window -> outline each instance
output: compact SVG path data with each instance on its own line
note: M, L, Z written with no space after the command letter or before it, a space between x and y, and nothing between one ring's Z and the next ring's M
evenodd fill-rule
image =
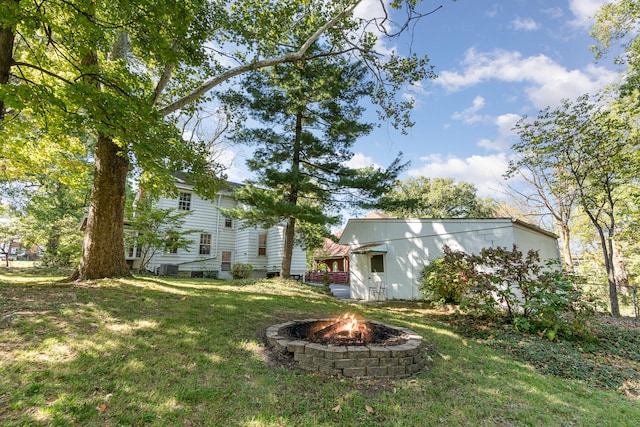
M265 234L260 234L258 237L258 255L266 255L266 251L267 235Z
M199 254L210 254L211 238L211 234L200 234L200 239Z
M191 198L191 193L181 192L179 198L178 210L190 210Z
M227 251L223 251L222 253L221 262L221 271L230 271L231 269L231 252Z
M232 220L231 218L227 217L225 217L225 228L232 228L233 225Z
M382 255L375 255L371 256L371 272L384 272L384 256Z
M178 249L177 245L178 241L177 237L173 236L167 236L165 240L165 252L169 254L177 254L178 250Z

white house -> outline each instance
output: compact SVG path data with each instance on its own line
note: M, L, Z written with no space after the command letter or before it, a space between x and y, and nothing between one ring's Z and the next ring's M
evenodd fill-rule
M508 218L496 219L407 219L385 218L364 218L349 220L338 243L350 246L350 276L351 298L365 300L376 299L381 295L376 292L382 285L386 288L382 296L392 299L421 299L422 294L419 288L419 277L424 266L443 255L442 247L447 244L451 249L463 251L467 253L478 253L484 247L504 247L510 250L515 243L520 251L538 250L541 260L553 259L559 261L560 257L556 235L533 225L517 220Z
M248 263L252 265L254 277L265 277L279 274L282 261L284 242L284 226L277 226L266 229L252 226L243 228L243 221L226 217L221 213L220 208L226 209L236 207L237 203L233 197L232 192L240 184L232 184L231 190L222 190L213 201L203 199L193 192L193 187L178 177L176 183L180 194L175 198L160 197L157 206L162 209L174 208L191 212L185 217L184 230L199 230L185 237L193 241L187 249L156 251L146 269L159 274L198 275L216 271L219 278L231 278L230 270L235 263ZM303 248L295 244L292 259L291 276L302 276L306 269L306 254ZM135 269L139 266L139 250L126 248L126 258Z

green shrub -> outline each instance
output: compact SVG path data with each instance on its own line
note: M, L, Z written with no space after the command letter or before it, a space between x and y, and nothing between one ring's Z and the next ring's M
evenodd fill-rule
M322 276L322 282L324 286L329 286L331 282L331 279L329 275L327 274L326 274Z
M244 263L237 263L232 266L231 270L231 274L234 279L243 279L250 278L252 274L253 270L252 264Z
M420 275L420 288L425 298L435 303L451 303L456 304L460 303L462 297L469 289L469 281L466 272L473 269L469 264L469 260L465 253L458 251L453 251L446 244L443 248L444 255L425 266Z
M518 331L530 333L535 333L553 340L563 337L568 338L589 338L591 334L589 320L595 312L594 304L584 297L576 286L577 278L556 266L549 264L545 270L541 263L537 251L530 251L525 255L514 245L511 251L499 247L482 249L478 255L464 253L444 248L445 256L423 270L422 277L422 288L425 295L429 294L449 302L459 300L461 310L474 314L489 316L503 315L512 321Z

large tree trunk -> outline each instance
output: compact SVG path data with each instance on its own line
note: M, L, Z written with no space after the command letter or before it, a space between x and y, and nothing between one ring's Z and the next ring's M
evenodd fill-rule
M295 228L296 218L290 214L287 219L280 276L283 278L290 278L295 234ZM295 180L300 171L300 155L302 143L302 129L303 113L298 113L296 117L296 121L292 159L292 179ZM298 191L293 184L287 199L288 203L293 206L298 204Z
M10 69L13 64L14 28L12 27L0 27L0 84L8 84L10 75ZM5 117L5 108L4 100L0 98L0 123ZM0 4L8 4L13 3L15 4L8 7L17 6L20 0L0 0Z
M89 210L85 233L82 258L77 273L71 278L79 280L87 280L103 278L128 276L130 272L125 259L124 246L124 212L126 193L126 180L128 172L129 162L126 153L109 138L100 134L97 142L95 156L95 169Z
M283 278L290 278L291 274L291 270L292 258L295 234L295 224L296 220L295 217L289 216L287 220L285 231L283 253L280 275Z

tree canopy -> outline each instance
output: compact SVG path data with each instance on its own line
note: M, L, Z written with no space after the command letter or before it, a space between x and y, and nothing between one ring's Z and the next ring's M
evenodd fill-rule
M293 2L214 1L118 0L111 1L77 0L42 4L15 0L0 0L0 137L5 142L0 150L1 169L18 171L32 166L15 154L24 141L34 141L36 152L57 152L56 146L64 148L69 135L81 137L94 167L93 182L82 256L76 277L85 279L124 275L128 272L124 257L123 230L126 180L130 170L136 170L144 184L153 189L173 190L171 172L184 171L193 175L196 191L205 196L214 194L223 175L219 166L209 163L206 143L184 139L176 124L179 113L197 110L202 104L212 101L212 90L249 71L281 64L305 61L317 56L348 56L367 65L376 75L375 91L382 117L392 120L400 126L409 124L405 114L412 104L406 101L400 109L386 108L395 102L397 88L425 77L426 59L415 56L383 55L376 52L376 44L389 19L388 9L378 19L366 20L352 14L360 0L319 2L308 0ZM423 14L417 13L416 2L411 0L406 3L409 22ZM320 39L325 50L312 55L307 50ZM42 134L48 135L51 145L38 143ZM401 8L404 2L394 1L392 7Z
M402 217L439 218L480 218L493 217L493 208L497 205L495 201L477 196L477 189L473 184L461 181L457 182L452 178L436 178L418 177L395 183L394 187L387 191L381 200L379 205L388 215Z
M626 189L638 178L638 167L636 154L639 147L636 131L631 128L628 121L600 99L584 95L573 102L565 100L561 106L554 109L548 108L541 112L534 120L520 122L517 128L520 140L513 149L523 155L521 162L536 168L554 170L553 192L556 187L574 189L576 203L589 218L598 233L608 278L611 308L613 315L619 315L614 260L614 242L619 234L621 206Z
M371 167L354 169L347 164L354 157L351 147L357 138L370 132L373 124L360 122L363 109L359 104L359 99L374 94L375 82L364 65L344 57L325 57L318 54L317 58L297 63L277 65L268 70L250 73L244 83L244 92L223 97L246 111L249 116L263 126L253 127L246 123L240 126L232 136L233 141L256 145L254 156L247 163L250 170L256 173L257 179L247 181L247 185L234 195L243 206L233 211L232 215L268 226L287 220L282 276L288 277L296 221L324 226L338 222L337 207L346 204L369 206L375 204L386 188L404 167L399 158L394 159L387 169ZM307 51L312 55L323 51L322 47L314 45Z

